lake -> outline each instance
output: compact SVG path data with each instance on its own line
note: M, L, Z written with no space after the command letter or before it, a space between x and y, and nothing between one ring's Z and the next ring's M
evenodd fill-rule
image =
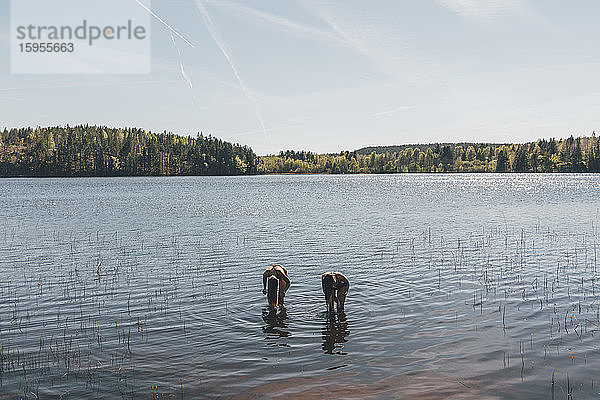
M2 179L0 187L0 398L59 398L64 399L327 398L371 399L394 398L575 398L598 397L600 294L598 265L600 175L557 174L412 174L408 175L325 175L226 177L164 177L40 179ZM262 271L273 262L287 267L292 283L286 297L286 307L276 315L268 314L262 290ZM319 276L330 269L344 273L351 282L345 313L328 318Z

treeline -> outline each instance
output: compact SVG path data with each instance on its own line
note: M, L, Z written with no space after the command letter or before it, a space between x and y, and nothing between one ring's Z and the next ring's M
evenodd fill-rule
M155 175L230 175L253 174L257 172L258 159L250 147L231 144L210 136L187 137L165 132L158 134L134 128L118 129L99 126L77 126L13 129L0 131L0 177L17 176L132 176Z
M543 140L522 144L495 144L475 143L411 145L366 148L331 154L318 154L308 151L283 151L276 155L257 157L250 147L231 144L210 136L199 134L195 137L182 136L165 132L158 134L134 128L120 129L97 126L80 125L61 127L6 129L0 132L0 176L131 176L154 175L228 175L286 173L392 173L421 172L600 172L600 141L594 133L589 137Z
M378 153L383 153L400 152L405 150L409 148L413 148L418 147L421 151L426 152L430 148L433 150L440 147L447 146L454 148L459 146L463 148L467 148L470 146L476 147L480 145L489 146L493 148L503 145L501 144L488 143L482 144L463 142L459 143L441 143L419 144L410 144L386 146L374 146L364 147L356 150L357 153L363 155L369 155L373 152Z
M333 154L319 154L303 151L287 151L274 155L261 157L258 166L258 173L395 173L418 172L600 172L600 141L593 132L591 137L571 137L559 140L551 139L522 144L433 144L408 147L398 146L371 148L371 152L365 155L365 149L351 152L347 151Z

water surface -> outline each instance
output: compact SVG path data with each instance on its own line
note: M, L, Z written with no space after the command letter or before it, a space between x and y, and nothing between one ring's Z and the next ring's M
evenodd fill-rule
M0 179L0 392L7 398L289 398L446 398L555 398L597 396L598 346L595 339L600 323L600 308L597 263L599 177L595 175L471 174L412 175L205 177L59 179ZM284 310L274 316L266 312L261 279L262 270L274 261L287 266L292 282ZM344 313L328 319L320 286L320 274L330 269L344 272L352 282Z

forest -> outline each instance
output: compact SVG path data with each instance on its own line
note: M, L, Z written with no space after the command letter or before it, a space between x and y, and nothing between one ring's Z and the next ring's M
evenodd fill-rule
M83 125L66 127L5 129L0 132L0 177L24 176L111 176L182 175L235 175L301 173L329 173L334 174L357 173L466 172L600 172L600 140L594 132L588 137L571 137L564 139L541 139L534 142L517 144L463 143L443 143L371 147L331 154L318 154L308 151L282 150L278 155L256 156L251 148L201 134L191 137L164 132L156 134L135 128L115 128Z
M134 128L118 129L99 126L72 126L60 127L5 129L0 132L0 177L23 176L133 176L156 175L232 175L253 174L257 172L258 159L252 150L246 146L235 145L210 136L199 134L195 137L183 136L165 132L157 134Z
M259 157L258 173L331 173L335 174L354 173L467 172L600 172L600 142L595 133L588 137L570 137L566 139L541 139L534 142L518 144L459 143L371 147L331 154L316 154L312 152L290 150L281 152L277 155Z

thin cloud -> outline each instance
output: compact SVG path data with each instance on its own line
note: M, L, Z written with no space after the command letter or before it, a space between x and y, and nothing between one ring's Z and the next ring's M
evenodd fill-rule
M0 88L0 92L12 91L31 90L40 90L44 89L52 90L70 88L88 88L95 87L118 86L132 86L140 84L170 84L178 81L172 80L157 80L135 81L136 80L128 81L119 81L121 80L113 82L91 83L88 84L84 83L60 85L50 85L28 86L18 87Z
M265 140L268 138L266 127L256 99L241 77L230 55L225 42L219 35L213 22L204 6L200 0L195 0L195 2L202 15L202 17L206 27L214 41L217 45L227 61L235 76L242 91L246 97L253 105L256 116L262 128Z
M251 136L262 132L261 130L248 130L250 131L245 131L241 132L233 133L222 132L223 135L229 137ZM293 123L291 124L287 124L275 127L270 127L270 132L277 131L286 130L290 128L302 126L307 125L307 123Z
M219 0L218 5L225 6L229 9L242 15L245 17L249 16L283 28L285 32L289 34L311 39L317 41L328 41L334 43L347 45L347 41L333 33L299 23L295 21L270 13L265 12L242 4L225 0Z
M383 73L392 81L412 81L438 74L441 65L435 66L420 50L413 48L400 31L399 27L389 23L389 16L385 14L372 14L367 19L362 11L353 8L344 3L338 3L306 0L301 3L305 8L315 16L327 23L338 36L343 39L345 43L369 61L376 70Z
M484 1L480 0L437 0L440 4L462 17L478 21L486 21L493 17L501 15L514 14L521 11L523 8L523 1L519 0Z

